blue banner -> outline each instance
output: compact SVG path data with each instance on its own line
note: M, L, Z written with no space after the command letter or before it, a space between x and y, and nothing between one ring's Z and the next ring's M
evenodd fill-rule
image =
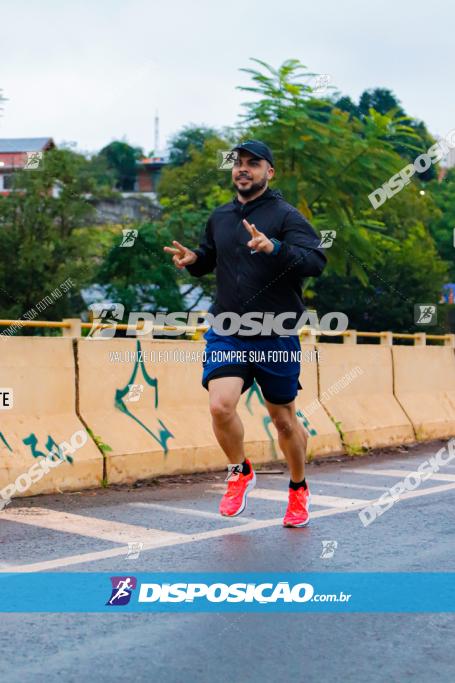
M190 573L126 573L121 574L52 572L48 573L0 573L0 612L265 612L349 613L362 612L404 613L417 612L455 612L455 573Z

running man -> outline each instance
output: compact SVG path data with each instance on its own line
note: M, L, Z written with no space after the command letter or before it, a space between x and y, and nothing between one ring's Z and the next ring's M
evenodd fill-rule
M173 240L173 247L164 247L178 269L186 268L192 276L199 277L216 270L216 299L210 310L211 314L234 313L240 315L253 312L279 314L287 313L292 320L284 329L291 330L305 309L302 298L303 278L322 274L326 261L324 250L319 247L320 239L303 215L283 199L280 192L271 190L267 185L275 173L272 153L268 146L258 140L250 140L235 147L236 156L231 177L237 193L233 201L214 210L208 220L202 242L194 251ZM206 333L206 359L204 363L202 383L209 393L209 402L213 428L217 441L229 460L226 492L220 502L220 514L235 517L245 509L247 494L255 486L256 478L251 461L244 454L244 429L236 409L241 394L251 387L255 379L259 384L271 419L277 430L279 445L287 461L290 472L289 500L283 523L287 527L302 527L309 523L309 491L304 472L307 438L304 428L296 416L295 400L299 388L300 361L264 362L259 352L279 351L284 352L301 351L298 334L280 335L265 329L266 335L247 336L241 331L231 335L218 334L212 327ZM231 357L241 362L229 362L229 353L222 354L218 351L232 352ZM257 362L241 361L246 357L258 358ZM241 355L235 351L256 352ZM282 352L274 357L286 358Z

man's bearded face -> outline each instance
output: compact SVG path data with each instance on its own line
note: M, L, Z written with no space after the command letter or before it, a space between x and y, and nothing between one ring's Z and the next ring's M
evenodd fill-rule
M264 159L260 159L241 149L238 153L238 157L232 169L232 181L237 191L241 196L246 198L255 195L267 186L268 181L273 175L273 170L269 163Z

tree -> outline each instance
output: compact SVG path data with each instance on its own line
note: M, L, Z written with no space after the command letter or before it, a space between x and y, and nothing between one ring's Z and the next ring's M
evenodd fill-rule
M119 181L117 171L110 165L106 156L99 154L94 154L88 161L87 165L80 169L80 173L81 177L92 183L99 193L107 191L116 194L114 189L118 184Z
M355 117L364 121L369 115L371 108L383 115L390 115L400 120L414 132L415 136L413 144L409 144L407 137L401 140L399 135L395 135L389 140L397 153L411 164L418 155L426 153L427 149L436 142L430 134L423 122L414 119L407 114L402 107L400 102L391 90L383 88L366 89L361 95L357 106L349 97L343 96L335 100L335 106L349 113L351 118ZM426 183L436 177L436 170L433 165L428 170L415 177Z
M113 171L116 179L116 189L126 192L134 190L134 188L137 172L137 162L143 155L142 149L138 147L133 147L123 141L114 141L100 150L99 156L105 160L107 169Z
M204 126L188 125L171 138L169 145L169 161L170 165L175 167L183 165L191 160L191 149L202 151L206 140L217 137L218 133L215 129Z
M336 238L328 254L328 267L313 289L306 289L306 298L313 298L319 314L340 309L348 314L351 326L361 329L412 329L414 303L437 302L446 271L428 231L428 222L437 209L429 196L422 197L413 183L375 212L367 199L370 193L405 165L398 150L413 154L420 140L415 128L399 107L390 108L394 103L393 96L386 91L373 91L362 99L360 114L353 116L328 101L314 98L311 89L305 82L306 68L296 60L289 60L277 69L255 59L262 70L243 69L252 76L254 86L241 89L261 95L260 100L246 105L245 120L249 127L245 134L259 138L270 144L275 153L278 182L288 200L309 217L315 227L336 230ZM345 102L346 109L352 109L349 102Z
M230 171L220 169L219 150L230 150L233 145L233 140L227 140L216 136L205 140L202 150L193 146L188 150L189 158L185 164L164 168L158 189L160 202L163 209L162 221L172 239L176 239L190 248L196 247L205 228L206 222L212 210L217 206L231 201L234 195ZM186 292L188 293L199 287L201 295L212 295L214 287L214 274L195 280L185 270L178 273L178 283L188 285ZM192 307L197 308L198 299Z
M364 264L372 257L372 247L369 238L371 231L385 230L369 203L368 195L403 166L403 161L393 148L395 136L412 144L416 136L412 130L392 114L380 114L372 108L364 119L352 118L329 101L313 98L311 87L304 82L308 75L306 67L297 60L287 60L277 70L259 60L254 60L263 70L241 69L252 76L255 86L240 89L260 95L260 101L246 103L244 119L248 127L248 136L258 137L271 146L275 154L278 183L288 201L297 206L319 229L336 229L336 240L331 250L329 269L342 276L347 274L348 264L350 273L364 283L369 279Z
M448 275L450 282L455 282L455 168L449 169L441 182L435 180L427 186L426 190L433 198L438 209L437 213L434 213L430 222L429 229L435 241L440 257L446 260L449 265L449 273Z
M399 116L405 116L405 113L395 95L390 90L382 88L375 88L373 89L366 90L360 95L358 109L358 115L361 117L367 117L371 108L382 114L386 114L394 109Z
M112 247L100 268L96 279L98 283L107 285L107 295L110 300L125 305L125 315L132 311L157 311L161 310L182 311L183 302L177 281L177 271L163 253L163 247L170 244L173 237L165 224L157 222L135 226L138 230L137 238L131 247L120 247L120 238Z
M333 273L324 276L318 280L315 286L315 302L320 316L327 312L341 310L349 317L349 328L360 330L375 331L422 331L421 327L414 323L414 308L415 304L432 303L437 304L447 272L446 265L438 257L434 242L422 224L418 224L410 228L405 239L393 242L384 239L383 235L373 233L370 237L374 247L374 257L364 264L368 274L368 284L360 285L350 273L343 277ZM437 331L447 331L442 329L432 329L433 333Z
M37 170L25 170L17 173L15 179L16 189L7 196L0 198L0 229L2 236L2 249L0 253L0 307L2 318L19 318L70 277L76 286L40 313L39 319L57 319L78 313L85 307L79 293L81 288L91 283L94 272L110 234L100 229L85 227L91 216L93 209L83 196L93 190L93 184L84 177L83 171L87 163L84 157L67 150L53 150L45 153L43 167Z
M328 100L316 99L306 81L308 75L304 66L295 60L289 60L276 70L255 59L262 67L260 71L245 69L253 78L253 86L242 89L260 95L260 100L246 104L242 137L258 137L270 145L274 152L277 174L276 184L283 192L285 198L300 209L318 229L334 229L338 234L328 254L328 267L314 290L311 280L305 291L306 298L315 297L314 304L325 308L324 288L336 283L335 291L351 292L360 309L363 301L371 298L376 287L375 272L385 268L382 261L391 252L391 261L397 268L402 248L411 234L423 233L426 252L434 254L434 288L425 273L416 268L400 288L393 284L396 273L391 270L391 287L402 291L406 300L412 301L416 290L427 300L435 295L444 267L437 255L427 229L430 221L438 212L429 193L420 196L417 185L412 184L374 212L367 195L404 166L403 158L396 152L397 141L412 148L416 140L416 132L403 122L398 112L380 113L372 108L362 117L351 117ZM164 170L159 190L164 222L174 238L191 247L195 245L211 209L232 199L230 172L217 170L217 150L231 148L233 139L207 138L201 150L190 146L188 162ZM213 291L213 274L197 281L207 294ZM382 105L378 92L375 103L385 108L390 103L384 95ZM328 310L339 310L345 303L339 298ZM179 282L192 282L184 271L178 275ZM422 287L418 288L413 280L420 273ZM353 313L355 320L364 321L358 311Z

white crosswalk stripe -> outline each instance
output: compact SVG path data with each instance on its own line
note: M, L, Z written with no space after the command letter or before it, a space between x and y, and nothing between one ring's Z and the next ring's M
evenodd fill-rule
M376 476L393 477L400 479L404 478L410 474L415 474L416 470L387 469L382 470L372 469L364 470L359 468L360 469L351 469L346 472L352 473ZM451 474L445 474L441 472L436 473L432 473L428 479L431 479L439 481L455 482L455 475Z
M174 513L210 519L215 519L220 522L222 519L219 512L212 512L191 508L183 508L165 504L157 503L132 502L128 504L129 506L162 510L170 513ZM239 517L234 517L232 520L239 523L245 523L249 520Z
M177 533L158 528L153 528L53 510L42 507L14 507L0 512L0 523L4 521L25 524L62 533L88 537L114 543L115 547L63 557L38 561L27 564L0 564L0 575L5 572L49 571L53 569L100 561L128 555L128 543L138 541L143 543L142 552L214 539L241 533L250 533L282 525L282 516L266 519L254 519L250 516L227 518L221 518L215 508L210 511L160 502L127 502L127 508L134 507L144 509L144 518L153 519L152 510L162 510L170 515L193 515L202 519L223 521L229 525L190 533ZM311 519L323 518L335 515L354 512L374 503L379 498L353 498L311 493L311 504L322 508L312 512ZM403 493L399 502L424 496L436 495L455 490L455 474L438 473L432 478L446 483L440 485L423 487ZM405 469L369 469L354 468L342 471L347 474L362 474L365 478L382 476L402 479L410 472ZM275 501L285 504L288 499L287 487L282 490L260 487L250 491L249 497L265 501ZM383 486L371 486L358 483L325 481L316 479L311 482L318 486L338 485L347 488L365 489L367 496L369 490L383 491L388 489ZM205 492L221 496L226 488L226 484L214 484Z
M322 506L332 508L343 508L355 505L362 504L367 505L370 501L367 499L356 499L315 494L311 493L311 501L312 505ZM247 494L251 498L256 498L264 500L270 500L284 502L288 502L288 492L264 488L255 488ZM225 487L221 484L212 486L212 491L222 494Z
M0 521L8 521L22 524L26 524L50 530L68 533L124 544L135 541L150 542L160 539L176 540L180 538L182 534L128 524L115 521L74 514L36 507L28 508L15 508L0 513Z
M336 482L328 480L323 480L311 478L309 482L312 485L326 485L340 487L349 489L354 488L362 490L384 491L388 488L384 486L377 486L362 484L358 484L346 482Z
M250 521L243 526L235 526L191 534L181 534L179 539L168 539L163 536L162 541L158 538L153 542L145 542L142 551L192 543L254 531L270 528L277 526L282 526L282 517L269 519ZM127 555L128 547L117 547L110 549L89 553L85 553L49 560L40 561L28 564L16 565L10 565L2 572L19 572L48 571L58 568L77 565ZM318 510L312 513L311 518L314 519L346 513L364 506L364 502L352 508ZM1 578L2 570L0 566L0 580Z

